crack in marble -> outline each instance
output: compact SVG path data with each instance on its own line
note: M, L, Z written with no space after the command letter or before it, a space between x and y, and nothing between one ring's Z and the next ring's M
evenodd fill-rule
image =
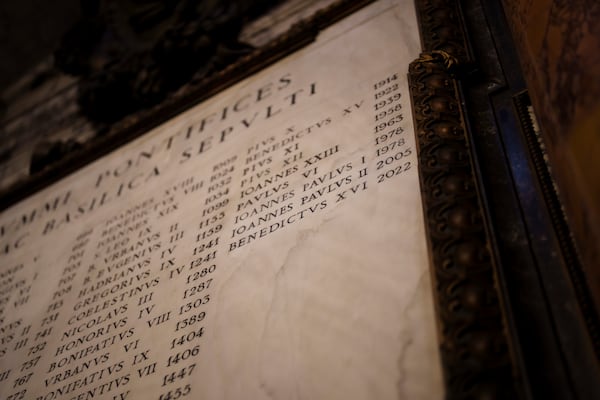
M261 358L267 352L266 348L267 336L269 332L269 325L273 323L272 321L277 318L274 314L274 310L277 299L282 299L284 311L283 315L286 320L286 328L290 327L289 321L287 321L288 314L288 291L281 287L286 284L283 281L283 276L289 269L289 265L292 259L296 257L298 253L302 254L303 248L306 244L307 239L312 235L317 233L329 222L336 217L330 217L328 218L323 218L317 226L300 230L297 234L293 245L287 252L282 262L273 276L273 289L268 311L267 311L260 340L259 341ZM259 387L269 399L276 399L274 391L270 386L265 376L259 376ZM296 376L294 379L294 391L295 395L292 399L300 399L299 383ZM293 363L297 365L297 344L293 349ZM291 331L287 329L291 342L293 341ZM260 368L259 375L263 374ZM282 294L278 294L281 290Z
M397 383L398 393L398 399L406 399L405 388L406 374L407 376L406 365L407 353L414 341L413 337L408 330L404 329L400 334L400 341L403 342L398 359L399 375ZM419 305L418 296L424 288L425 284L425 279L429 271L422 271L418 279L416 287L407 302L401 313L402 319L408 327L415 325L410 323L411 318L410 313L415 306Z
M232 278L236 273L244 264L244 260L240 260L240 261L233 265L229 274L218 288L216 297L215 314L217 318L224 313L219 312L221 311L224 296L221 294L229 284ZM220 377L227 376L226 368L223 361L223 357L216 357L215 363L218 367ZM219 340L219 336L215 336L216 330L217 329L209 330L211 333L211 342L215 343ZM228 397L227 393L228 385L222 385L222 399L227 399Z

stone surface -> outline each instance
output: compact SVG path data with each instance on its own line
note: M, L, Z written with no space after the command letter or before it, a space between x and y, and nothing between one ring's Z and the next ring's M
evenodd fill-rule
M418 56L419 44L415 17L409 2L382 1L367 7L323 32L317 42L186 112L0 214L1 261L0 278L0 398L18 399L159 399L196 398L219 399L442 399L443 393L416 164L414 136L406 78L407 64Z

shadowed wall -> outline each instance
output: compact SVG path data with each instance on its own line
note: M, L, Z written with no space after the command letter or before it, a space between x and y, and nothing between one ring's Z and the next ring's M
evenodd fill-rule
M514 36L532 101L541 127L543 142L546 148L553 175L582 260L589 285L595 297L596 307L600 306L600 2L592 0L503 0L507 17Z

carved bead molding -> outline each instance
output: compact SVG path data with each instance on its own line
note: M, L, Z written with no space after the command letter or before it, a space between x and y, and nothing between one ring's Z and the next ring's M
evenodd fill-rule
M416 7L424 53L409 66L409 82L413 106L419 162L420 181L438 318L440 349L448 399L508 399L517 398L516 380L496 277L472 163L465 124L454 73L470 69L472 59L466 39L458 0L416 0Z
M503 399L516 398L511 361L498 292L496 288L494 270L477 190L456 83L450 72L457 62L456 58L443 51L434 51L424 54L409 66L409 80L417 140L421 189L437 308L441 358L446 382L447 399Z
M443 51L451 55L462 65L463 65L471 60L466 41L458 8L458 1L454 0L415 0L416 8L423 49L423 51Z

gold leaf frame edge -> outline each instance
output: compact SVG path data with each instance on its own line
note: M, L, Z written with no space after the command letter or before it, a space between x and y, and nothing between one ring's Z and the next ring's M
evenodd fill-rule
M471 64L457 2L450 0L416 0L416 6L423 48L421 56L409 65L409 81L419 162L419 173L438 323L439 348L446 387L446 399L502 399L518 397L516 368L511 355L505 317L482 206L477 185L465 121L458 88L459 80L454 72Z

